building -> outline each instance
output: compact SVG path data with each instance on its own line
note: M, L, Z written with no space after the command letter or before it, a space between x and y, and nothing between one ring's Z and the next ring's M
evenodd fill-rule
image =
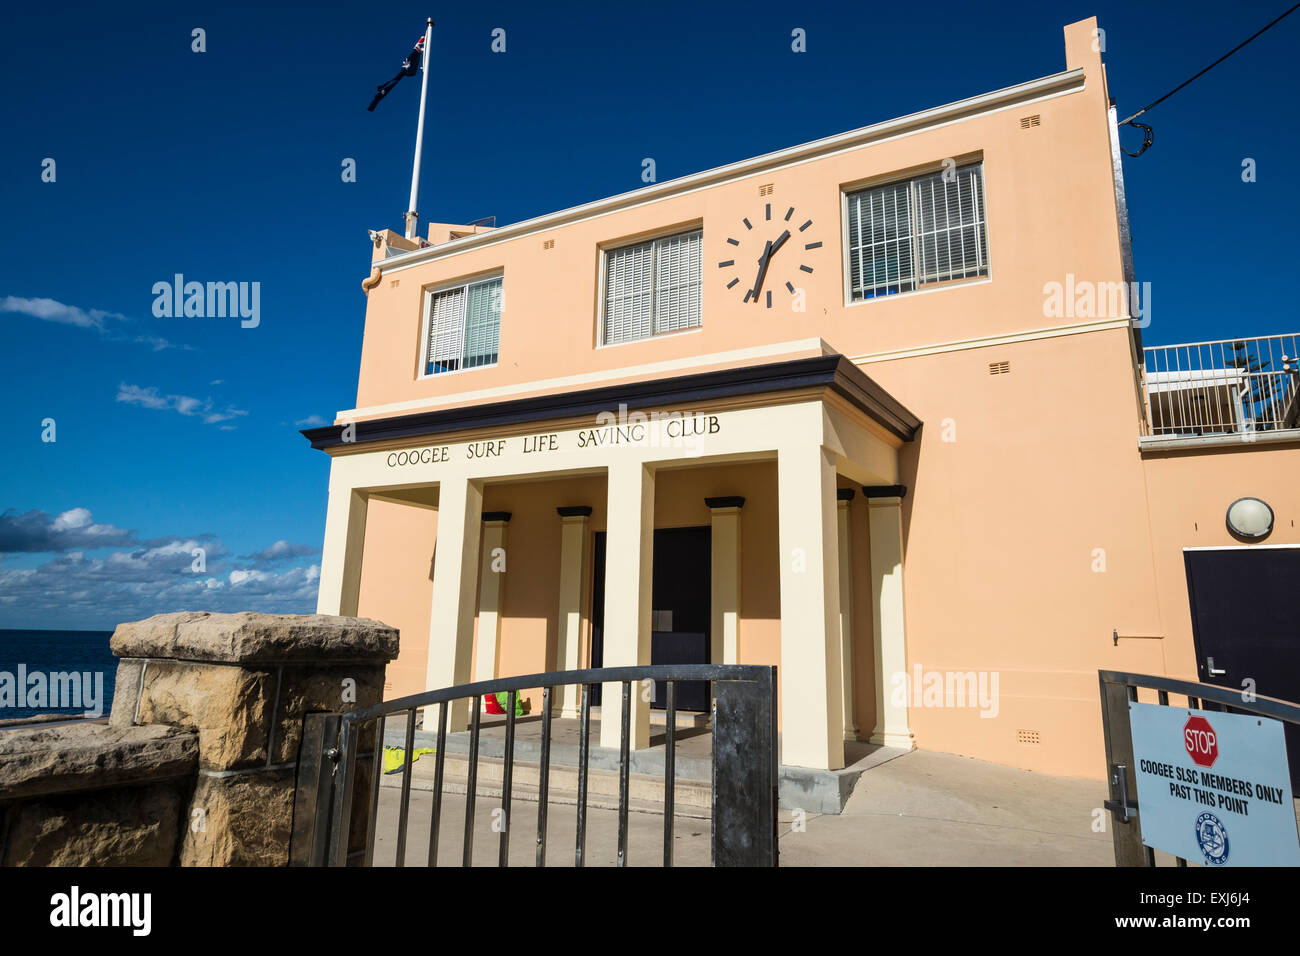
M390 669L390 697L500 675L604 665L699 661L778 664L783 764L826 771L844 766L846 739L948 751L1056 774L1103 776L1098 668L1257 684L1259 692L1300 699L1293 607L1300 552L1300 430L1296 430L1295 337L1144 349L1134 281L1116 126L1092 19L1066 26L1063 73L500 228L433 224L420 244L376 232L356 406L304 435L332 456L319 611L370 616L401 628L401 657ZM647 745L650 706L635 701L632 744ZM602 744L618 744L617 713L601 723ZM563 717L577 713L572 695L554 703Z

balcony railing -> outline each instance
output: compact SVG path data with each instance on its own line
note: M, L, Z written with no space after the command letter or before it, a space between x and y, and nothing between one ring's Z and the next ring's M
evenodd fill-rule
M1185 438L1267 432L1300 427L1300 375L1297 371L1297 356L1300 352L1300 334L1253 338L1243 338L1144 348L1144 383L1147 412L1147 436Z

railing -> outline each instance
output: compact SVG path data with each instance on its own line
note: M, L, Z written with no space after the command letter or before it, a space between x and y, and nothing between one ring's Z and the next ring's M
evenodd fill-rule
M1300 706L1270 697L1252 694L1249 699L1238 689L1155 676L1099 670L1099 680L1109 797L1102 806L1111 813L1114 824L1112 831L1116 866L1156 866L1154 850L1143 843L1129 708L1130 702L1138 702L1138 688L1156 690L1159 706L1170 706L1170 693L1185 697L1189 708L1201 709L1204 704L1213 704L1229 712L1256 714L1300 726ZM1176 857L1176 866L1186 867L1186 859Z
M1233 339L1144 348L1144 379L1148 436L1191 437L1250 433L1298 427L1300 375L1297 371L1297 356L1300 352L1300 334L1255 338Z
M490 694L507 693L498 864L508 865L517 699L520 690L543 688L535 864L546 865L553 688L577 684L582 690L574 865L585 863L592 688L597 684L622 683L617 866L627 863L632 685L648 680L666 682L665 780L663 865L673 865L677 681L713 681L711 858L714 865L777 866L776 668L750 665L666 665L606 668L537 674L478 682L407 697L341 715L309 714L300 751L290 865L372 865L375 847L385 725L389 718L405 714L405 743L396 835L396 866L405 864L417 711L424 709L427 721L437 705L435 764L427 864L437 866L450 708L453 702L468 699L471 707L462 865L472 864L483 697ZM364 846L355 846L360 825L354 807L360 764L369 763L368 812L364 819Z

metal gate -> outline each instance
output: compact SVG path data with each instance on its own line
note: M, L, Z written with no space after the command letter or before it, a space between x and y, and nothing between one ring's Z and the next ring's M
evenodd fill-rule
M543 689L535 863L546 865L547 804L551 758L553 690L572 684L581 687L575 865L583 866L586 837L592 687L603 684L622 684L617 866L627 863L629 797L631 693L645 681L665 682L666 692L664 827L663 865L672 866L676 737L676 684L680 681L712 681L712 735L711 859L714 866L777 866L777 802L776 667L746 665L663 665L589 669L496 679L427 692L343 714L313 714L306 717L299 761L290 857L290 865L369 866L373 862L383 761L381 744L388 719L405 714L405 743L396 838L398 867L405 863L417 711L424 708L426 730L436 713L437 731L428 862L436 866L442 811L449 708L454 701L469 699L471 708L462 866L472 862L483 697L507 693L499 865L508 864L517 700L520 690Z
M1291 725L1300 725L1300 705L1256 694L1248 701L1240 689L1154 676L1099 670L1099 679L1109 798L1102 805L1112 813L1112 830L1116 866L1155 867L1154 849L1143 844L1136 778L1133 768L1135 760L1131 733L1129 703L1138 701L1139 688L1156 690L1158 705L1169 706L1170 693L1186 698L1188 708L1254 714L1275 719ZM1186 867L1186 859L1176 858L1177 866Z

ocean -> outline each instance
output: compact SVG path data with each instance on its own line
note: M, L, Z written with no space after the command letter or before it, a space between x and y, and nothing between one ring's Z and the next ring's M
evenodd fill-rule
M109 650L110 631L30 630L0 630L0 720L54 713L84 713L91 708L102 686L102 699L98 701L105 717L110 709L115 680L117 660ZM74 673L82 675L81 680L73 681L49 675L66 675Z

